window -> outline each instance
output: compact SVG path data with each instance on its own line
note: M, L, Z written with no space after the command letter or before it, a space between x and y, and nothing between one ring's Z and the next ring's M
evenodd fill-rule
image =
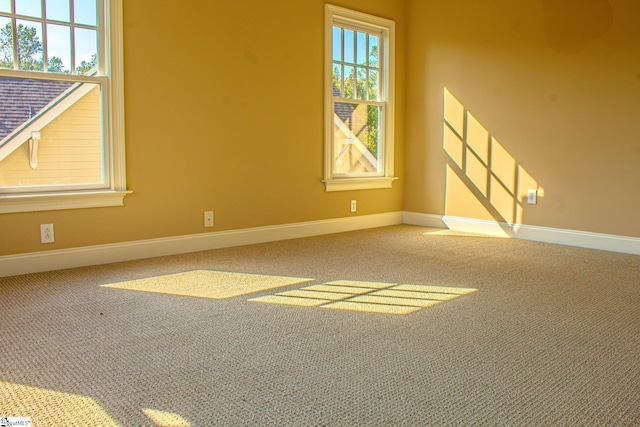
M390 188L394 179L393 174L394 151L393 147L394 127L394 45L395 25L393 21L326 4L325 31L325 174L324 179L326 191L334 191L379 188Z
M124 134L122 40L122 0L0 0L0 213L122 205L126 193L124 154Z

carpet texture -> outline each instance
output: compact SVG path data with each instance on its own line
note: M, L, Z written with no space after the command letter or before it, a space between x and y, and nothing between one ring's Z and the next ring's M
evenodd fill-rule
M0 278L0 416L30 416L36 426L422 426L640 426L640 256L513 240L451 234L419 227L396 226L99 266ZM397 315L249 301L279 294L293 298L301 292L322 292L329 298L337 281L377 283L394 286L372 292L394 292L381 297L398 298L397 292L423 292L392 287L406 285L477 290L405 315ZM223 299L201 298L103 287L112 284L197 271L208 271L312 279Z
M428 286L404 284L400 285L385 283L340 280L319 285L315 285L298 289L250 299L249 301L299 306L313 306L333 309L390 314L409 314L419 310L475 291L475 289Z
M265 290L307 282L313 280L311 279L228 272L197 270L176 274L153 276L148 278L103 285L102 287L108 288L139 291L205 298L220 299L229 298Z

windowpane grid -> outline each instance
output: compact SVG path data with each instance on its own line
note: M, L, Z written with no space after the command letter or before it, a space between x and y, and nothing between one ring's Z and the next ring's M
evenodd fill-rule
M21 70L36 71L43 71L42 43L38 40L42 40L42 24L39 22L18 19L16 21L17 37L18 68Z
M379 61L378 36L364 32L341 28L335 25L332 30L332 58L333 62L332 73L332 80L334 87L334 96L339 92L339 97L367 101L380 101L380 96L378 79L380 75L378 71Z
M20 0L15 2L16 14L31 17L38 18L42 18L42 11L41 4L40 0Z
M0 0L0 13L11 13L11 0Z
M0 49L0 68L13 68L14 60L14 53L13 32L11 29L11 20L7 17L0 16L0 37L2 41L2 45Z
M104 20L98 13L102 0L0 0L0 196L10 194L34 194L57 192L108 189L112 186L112 145L104 119L109 100L106 90L107 78L98 74L97 65L105 31L99 26ZM25 75L25 71L33 72L33 77Z
M54 20L69 23L71 23L70 5L69 0L46 0L46 18L49 20Z
M333 110L335 119L333 138L333 172L334 176L347 175L376 175L382 173L382 130L383 106L379 89L379 36L361 29L355 29L334 25L331 32L332 36L331 41Z
M56 24L47 24L47 58L49 58L48 65L48 71L53 72L59 72L65 68L65 62L60 58L71 58L72 51L71 44L71 32L69 26ZM61 61L54 61L53 58L59 58Z
M38 71L71 74L86 74L90 70L92 75L96 75L98 70L97 65L101 56L99 47L103 44L98 38L101 19L97 0L20 0L15 2L16 10L12 11L12 0L0 0L0 50L0 68L8 68L18 70ZM61 27L66 27L68 31L63 31Z

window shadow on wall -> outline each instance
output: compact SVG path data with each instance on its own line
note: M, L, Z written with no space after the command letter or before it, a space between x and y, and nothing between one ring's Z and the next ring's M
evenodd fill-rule
M543 192L536 181L527 171L483 125L446 87L444 93L443 138L443 149L448 156L446 170L445 209L444 221L449 228L465 231L480 231L490 234L508 237L515 235L523 222L524 210L530 188L538 191L538 197L543 196Z

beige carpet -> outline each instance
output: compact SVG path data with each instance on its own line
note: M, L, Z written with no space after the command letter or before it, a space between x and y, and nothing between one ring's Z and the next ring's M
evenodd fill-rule
M298 306L313 306L331 309L388 314L409 314L430 306L476 291L476 289L435 286L414 285L406 284L401 285L386 283L339 280L327 283L250 299L248 301Z
M31 417L32 426L88 426L115 427L120 426L94 399L76 394L36 387L0 381L0 418L5 416L18 417Z
M441 232L420 227L396 226L376 229L0 279L0 416L32 417L34 426L181 426L640 426L640 256L505 239ZM413 313L393 316L369 311L388 307ZM125 285L138 291L115 288Z
M183 296L218 299L230 298L262 291L311 281L313 279L285 277L254 274L214 271L197 270L182 273L152 277L141 279L103 285L101 287L108 288L167 294Z

